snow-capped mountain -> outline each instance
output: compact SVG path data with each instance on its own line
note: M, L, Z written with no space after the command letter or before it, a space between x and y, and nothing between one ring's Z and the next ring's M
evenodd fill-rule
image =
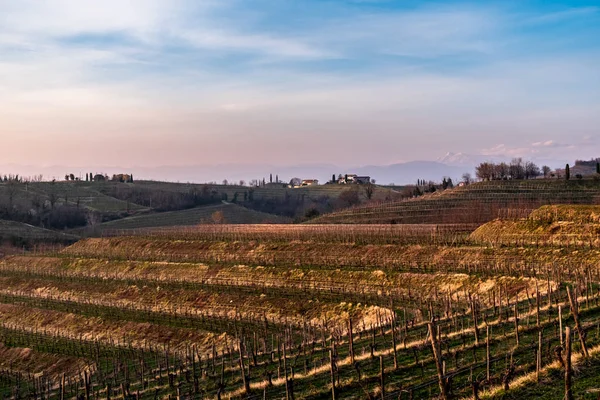
M475 168L479 164L486 161L495 162L509 161L508 157L499 156L483 155L479 154L475 155L471 154L466 154L461 152L457 153L452 152L448 152L443 156L436 160L437 162L452 166L459 166L464 167Z

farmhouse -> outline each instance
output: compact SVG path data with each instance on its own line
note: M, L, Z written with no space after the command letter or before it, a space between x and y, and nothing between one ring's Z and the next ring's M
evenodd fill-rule
M318 185L318 180L316 179L306 179L301 181L301 186L309 186Z
M371 180L370 176L359 176L355 174L346 174L338 179L338 184L366 184L371 182Z
M131 175L127 174L114 174L111 180L117 182L126 183L124 182L129 183L133 182L133 178Z
M341 184L345 184L354 183L354 181L357 176L356 174L347 174L343 176L342 176L338 179L338 183Z

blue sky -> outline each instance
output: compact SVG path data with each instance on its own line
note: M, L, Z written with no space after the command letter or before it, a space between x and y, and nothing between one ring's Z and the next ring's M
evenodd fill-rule
M3 163L142 166L269 162L273 164L328 163L360 165L436 159L451 151L497 158L519 156L540 160L584 158L600 155L600 1L485 1L271 0L106 0L101 2L82 0L0 0L0 159Z

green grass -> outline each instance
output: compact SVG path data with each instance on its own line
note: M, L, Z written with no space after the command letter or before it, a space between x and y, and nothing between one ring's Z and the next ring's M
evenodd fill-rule
M284 184L270 184L264 187L252 187L235 185L199 184L184 184L168 182L144 181L139 181L135 184L157 190L179 192L186 192L194 188L199 189L205 186L216 189L219 193L223 193L227 194L228 199L232 200L237 192L240 201L244 198L244 193L249 193L253 190L253 196L255 200L270 199L277 199L281 200L298 196L304 196L305 200L315 200L326 195L332 199L337 199L343 192L351 190L357 190L362 201L368 201L363 187L356 185L337 185L339 184L310 186L295 188L289 188ZM400 195L399 187L392 187L376 186L373 195L373 200L380 201L397 199ZM100 185L113 184L111 183L104 183Z
M14 244L43 242L66 243L72 243L80 239L76 235L68 234L45 229L18 222L10 221L0 220L0 240L18 242Z
M160 227L187 226L202 224L220 223L235 224L285 223L292 222L287 218L250 210L234 204L227 203L200 207L179 211L156 213L134 216L101 224L94 228L101 231L104 230L134 229ZM221 213L222 218L217 213Z
M529 399L560 400L564 399L564 369L560 368L547 368L541 376L539 384L534 380L507 391L501 390L498 394L482 397L486 399ZM600 353L592 354L588 360L582 360L578 363L574 365L574 372L572 380L573 397L576 399L583 399L594 400L598 399L600 392L600 382L598 378L600 375Z
M145 210L142 206L117 199L103 194L96 190L95 183L87 182L56 182L54 183L47 182L33 183L29 184L30 190L47 199L54 195L59 201L74 204L78 203L83 206L95 211L106 212L129 212Z

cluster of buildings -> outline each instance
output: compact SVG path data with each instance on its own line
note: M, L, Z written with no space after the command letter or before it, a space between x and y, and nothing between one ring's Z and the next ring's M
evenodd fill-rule
M329 184L337 184L341 185L352 184L368 184L372 182L371 177L369 176L359 176L355 174L348 174L342 175L340 174L336 180L335 175L334 175L332 180L326 183ZM296 188L300 187L315 186L319 184L319 181L316 179L305 179L301 180L291 180L289 187Z
M371 177L369 176L359 176L355 174L347 174L343 176L339 174L337 181L332 181L332 183L343 184L366 184L371 183Z

